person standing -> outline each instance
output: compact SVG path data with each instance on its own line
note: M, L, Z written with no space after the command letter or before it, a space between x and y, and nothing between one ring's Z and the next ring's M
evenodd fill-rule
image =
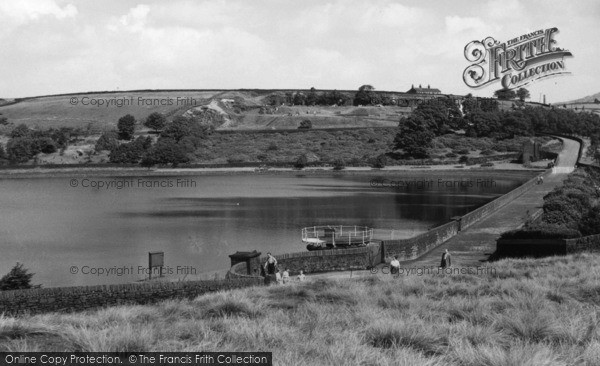
M282 276L283 284L287 284L289 281L289 269L286 268L284 271Z
M451 266L451 256L447 248L445 250L442 255L441 266L442 268L446 268Z
M267 274L268 275L273 275L276 273L277 261L275 257L271 255L270 251L267 255L268 257L265 263L264 267Z
M305 280L306 276L304 275L303 270L300 270L300 274L297 276L297 280L300 282L306 281Z
M391 270L390 271L391 275L394 275L399 274L400 264L397 254L394 258L390 263Z

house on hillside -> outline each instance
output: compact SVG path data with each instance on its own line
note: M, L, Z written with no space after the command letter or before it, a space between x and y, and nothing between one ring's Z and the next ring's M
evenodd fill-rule
M411 94L422 94L437 95L441 94L441 90L434 88L430 88L429 84L426 88L422 88L420 84L418 88L415 88L413 83L411 89L406 93Z

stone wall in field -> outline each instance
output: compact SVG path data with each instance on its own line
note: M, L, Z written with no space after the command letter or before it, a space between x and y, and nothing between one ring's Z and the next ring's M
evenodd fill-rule
M13 315L46 313L47 312L70 312L126 304L148 304L167 299L180 298L191 298L211 292L228 290L263 284L262 278L239 278L225 280L174 282L154 282L127 284L73 287L45 288L28 290L6 291L0 292L0 314Z

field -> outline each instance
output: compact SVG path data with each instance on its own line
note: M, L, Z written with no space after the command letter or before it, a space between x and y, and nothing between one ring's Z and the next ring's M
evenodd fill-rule
M535 260L505 260L488 263L488 270L470 274L413 274L394 278L389 275L367 273L358 278L328 279L309 277L306 282L278 286L251 288L202 296L192 300L173 300L150 306L123 306L72 314L48 314L22 318L0 317L0 351L118 351L127 352L150 351L273 351L275 365L429 365L494 366L527 365L544 366L600 364L600 321L598 317L600 256L595 253Z
M13 104L0 105L0 113L15 125L23 123L31 127L42 129L62 127L78 127L97 133L116 128L117 119L127 114L133 115L139 121L143 121L150 113L157 112L172 116L206 106L219 112L225 117L225 123L216 129L234 130L281 129L297 129L303 119L310 119L314 128L367 127L389 127L397 125L400 117L410 112L411 108L395 107L361 107L345 106L341 107L325 106L308 107L304 106L296 106L260 109L266 103L264 99L270 91L140 91L129 92L88 93L30 98ZM236 97L243 109L237 108L232 102Z

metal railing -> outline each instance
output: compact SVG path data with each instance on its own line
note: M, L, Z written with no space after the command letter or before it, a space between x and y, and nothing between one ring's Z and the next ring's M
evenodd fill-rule
M302 241L307 242L312 242L308 239L318 239L323 240L326 242L330 242L334 245L339 244L346 244L351 245L359 242L363 244L368 244L371 240L373 236L373 229L365 226L331 225L325 225L321 226L317 226L307 227L302 229Z

